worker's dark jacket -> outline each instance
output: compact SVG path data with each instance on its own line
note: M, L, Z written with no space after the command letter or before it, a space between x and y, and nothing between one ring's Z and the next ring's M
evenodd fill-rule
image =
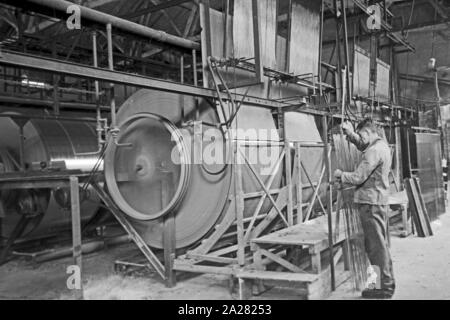
M358 135L353 133L348 135L348 139L357 146L358 149L364 149L362 152L362 161L354 172L342 172L342 183L357 186L354 195L354 202L361 204L384 205L388 205L389 185L389 179L388 177L391 165L390 149L385 140L379 138L365 148L362 144Z

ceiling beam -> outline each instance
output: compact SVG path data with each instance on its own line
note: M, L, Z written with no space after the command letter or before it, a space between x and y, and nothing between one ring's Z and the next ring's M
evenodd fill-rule
M441 18L446 19L448 18L448 15L439 3L438 4L436 0L428 0L428 2L436 11Z
M129 19L141 16L146 14L155 12L177 6L187 2L191 2L194 0L170 0L160 4L154 5L149 8L144 9L131 13L122 16L122 18L127 19Z

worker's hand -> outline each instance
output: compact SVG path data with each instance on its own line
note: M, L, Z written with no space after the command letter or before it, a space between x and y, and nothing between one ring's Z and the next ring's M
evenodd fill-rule
M341 127L343 130L344 134L348 135L354 132L353 125L348 121L344 121L341 126Z
M334 178L339 182L341 182L342 175L342 171L338 169L336 170L335 170L334 174Z

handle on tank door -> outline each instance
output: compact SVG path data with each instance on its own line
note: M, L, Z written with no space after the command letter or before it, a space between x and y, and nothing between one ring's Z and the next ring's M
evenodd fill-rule
M174 195L168 204L158 212L152 214L140 212L129 205L120 192L117 182L115 172L115 155L118 147L128 144L120 143L120 134L117 137L117 143L109 143L106 151L104 169L106 183L108 187L108 191L116 204L124 213L137 220L146 221L158 219L171 211L177 207L183 198L189 185L190 173L190 159L189 150L179 129L169 120L156 114L143 112L144 113L138 113L130 117L123 122L120 127L120 132L125 132L130 125L136 121L144 119L150 119L158 121L168 130L175 141L180 155L180 179Z

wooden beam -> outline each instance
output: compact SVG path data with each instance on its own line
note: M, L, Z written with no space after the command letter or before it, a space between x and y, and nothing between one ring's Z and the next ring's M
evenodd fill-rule
M445 11L439 3L438 4L436 0L428 0L428 2L442 18L447 19L448 17L447 13Z
M157 3L156 5L153 1L151 2L155 4L152 7L124 15L122 18L127 19L138 17L142 15L159 11L170 8L175 6L179 6L179 5L187 2L191 2L194 0L170 0L172 1L168 1L161 3Z
M177 35L182 36L182 33L174 22L172 18L167 12L165 9L160 9L160 10L165 17L167 18L168 22L173 29L177 34ZM157 6L161 5L162 4L158 1L160 0L150 0L150 2Z
M198 10L198 6L193 6L189 16L187 20L183 34L184 39L185 38L189 35L194 21Z

